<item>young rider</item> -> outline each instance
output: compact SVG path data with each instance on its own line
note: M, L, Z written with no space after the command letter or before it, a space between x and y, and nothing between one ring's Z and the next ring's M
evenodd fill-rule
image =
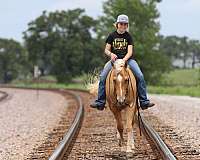
M133 43L131 35L127 32L128 26L128 16L123 14L118 16L116 24L116 29L114 32L110 33L106 40L105 53L105 54L111 58L111 59L101 72L100 77L100 79L98 91L98 98L92 103L89 105L93 108L97 108L99 110L103 110L105 106L106 100L106 93L105 88L106 78L109 72L112 68L111 60L113 62L117 59L123 59L130 67L130 68L133 72L137 80L137 89L141 108L144 110L155 105L154 103L150 103L149 98L148 100L147 95L146 86L143 74L140 69L137 63L133 58Z

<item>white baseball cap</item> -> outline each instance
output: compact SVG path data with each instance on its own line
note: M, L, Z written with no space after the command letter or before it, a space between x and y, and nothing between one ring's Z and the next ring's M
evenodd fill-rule
M119 15L117 18L117 22L115 23L129 23L129 19L127 15L123 14Z

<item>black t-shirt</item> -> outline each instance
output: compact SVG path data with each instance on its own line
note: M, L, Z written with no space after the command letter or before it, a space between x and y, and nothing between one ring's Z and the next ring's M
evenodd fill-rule
M122 34L120 34L116 31L115 31L111 33L110 33L106 40L106 43L111 44L111 52L117 55L117 57L121 59L122 58L124 58L128 51L128 45L133 45L133 41L131 35L127 32L126 32ZM133 58L133 54L132 56L129 58Z

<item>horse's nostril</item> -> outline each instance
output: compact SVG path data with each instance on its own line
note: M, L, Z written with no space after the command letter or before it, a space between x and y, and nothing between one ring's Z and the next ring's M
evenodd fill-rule
M117 98L117 101L121 104L125 102L125 98L119 97L121 98Z
M124 106L125 104L125 102L118 102L119 106Z

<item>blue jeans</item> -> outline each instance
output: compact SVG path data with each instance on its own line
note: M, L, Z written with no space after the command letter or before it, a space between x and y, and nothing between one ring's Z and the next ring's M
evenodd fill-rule
M137 89L140 103L140 107L141 106L148 104L150 102L147 97L146 83L145 82L143 74L140 69L137 63L134 59L129 59L127 62L129 66L136 78L137 82ZM106 102L106 92L105 90L106 78L109 72L112 68L112 65L110 60L101 72L100 74L100 78L98 92L98 98L94 101L100 106L104 106Z

